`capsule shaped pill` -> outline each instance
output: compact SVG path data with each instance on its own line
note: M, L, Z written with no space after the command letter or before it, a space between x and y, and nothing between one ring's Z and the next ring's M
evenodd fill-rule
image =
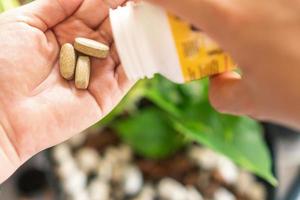
M90 39L79 37L75 39L75 41L74 46L77 51L86 55L98 58L105 58L108 56L110 48L106 45L102 43Z
M89 85L90 77L91 66L90 59L88 56L79 56L77 61L75 77L75 87L78 89L87 89Z
M60 70L61 76L67 80L70 80L74 78L76 62L76 53L74 48L72 44L67 43L63 45L60 52L60 58L59 62L60 66Z

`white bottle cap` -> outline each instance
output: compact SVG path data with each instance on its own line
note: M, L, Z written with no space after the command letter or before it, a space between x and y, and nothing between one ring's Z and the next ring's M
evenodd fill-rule
M114 37L117 49L126 74L130 80L136 80L144 78L152 78L154 74L159 73L165 76L171 80L182 84L184 80L178 55L166 12L162 9L156 6L143 2L138 3L128 2L125 6L110 10L110 18Z

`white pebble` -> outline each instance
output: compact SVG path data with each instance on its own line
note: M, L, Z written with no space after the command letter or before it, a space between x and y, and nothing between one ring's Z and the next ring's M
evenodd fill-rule
M90 200L90 198L86 190L84 189L80 190L74 191L74 193L70 194L68 199L73 200Z
M116 164L112 166L112 175L111 180L116 183L121 183L124 177L125 177L125 173L127 173L127 164L121 163L120 164Z
M92 172L97 170L98 165L100 158L100 157L96 151L97 150L95 150L91 148L82 148L76 153L75 158L77 162L79 167L83 172L88 173Z
M248 196L249 197L254 200L262 200L266 199L267 194L266 192L266 188L261 184L257 183L253 185L250 189Z
M187 191L185 187L180 183L173 179L169 178L165 178L159 182L158 187L158 191L160 198L168 200L184 200L186 199Z
M121 162L129 162L132 158L132 154L133 154L131 149L130 146L124 144L122 145L117 149L119 150L118 154L119 154L118 156Z
M217 169L218 172L224 181L228 184L233 184L237 181L239 173L237 166L230 160L227 158L223 156L220 156L218 160Z
M131 160L132 156L132 152L129 146L127 145L122 145L118 148L114 147L109 147L105 152L103 158L99 164L98 167L98 175L102 178L108 181L112 180L113 181L118 182L122 181L125 172L124 171L124 165L125 165Z
M202 148L197 146L192 146L194 147L191 147L188 153L188 156L198 164L198 166L202 168L207 170L211 170L216 168L218 164L218 160L219 156L214 152L211 150L206 148Z
M53 148L52 155L55 161L59 164L64 162L69 159L72 159L72 155L70 147L66 143L62 143L64 144L61 144Z
M196 188L192 187L188 186L190 187L187 187L187 198L185 199L190 200L203 200L203 198L201 194L200 195L200 191L199 193Z
M87 177L83 172L79 171L78 171L75 173L67 179L66 178L63 182L62 180L62 185L64 190L67 194L71 195L75 193L77 193L77 191L82 191L86 186L87 181Z
M101 180L102 179L97 179L93 181L92 181L89 186L88 189L90 197L90 200L109 200L110 194L110 190L109 183L106 182Z
M250 188L255 184L255 180L253 175L248 172L244 171L241 171L238 176L238 179L235 185L239 193L243 194L247 194L252 192L251 191Z
M134 195L138 193L141 189L143 184L143 179L141 171L137 168L132 166L130 166L125 170L125 174L123 185L124 192L128 195Z
M63 180L68 178L73 175L73 174L78 172L78 168L74 160L72 159L68 159L70 160L67 160L59 165L56 170L59 177Z
M83 132L83 133L78 134L70 139L69 138L68 142L70 145L71 146L74 148L75 148L79 147L83 145L86 139L86 133Z
M112 178L113 168L113 164L108 160L104 159L100 161L98 166L97 173L100 178L106 180L106 181L110 181Z
M224 188L220 188L215 192L214 196L214 200L236 200L235 196L230 192L226 189Z
M154 200L155 198L155 190L152 186L148 185L144 186L144 187L140 193L134 200Z
M108 161L106 162L111 162L113 165L118 163L119 160L118 159L119 155L118 157L118 149L114 147L110 147L108 148L107 148L105 152L103 158L104 156L104 160Z

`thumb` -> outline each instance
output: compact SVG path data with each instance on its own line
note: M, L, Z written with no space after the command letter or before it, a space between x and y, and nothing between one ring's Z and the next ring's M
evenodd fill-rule
M26 16L25 22L32 26L33 26L43 31L47 31L46 30L51 28L64 20L73 14L80 6L84 0L36 0L31 3L26 5L21 8L21 12Z
M216 77L211 78L209 95L212 106L217 110L223 113L238 115L253 115L252 108L253 110L251 95L249 95L249 91L247 89L244 85L240 75L235 72L228 72L223 74L215 76Z
M201 29L204 30L211 35L217 34L222 26L223 28L225 24L224 21L229 15L231 9L233 5L231 0L183 0L146 0L149 2L154 3L161 6L180 17L181 17Z

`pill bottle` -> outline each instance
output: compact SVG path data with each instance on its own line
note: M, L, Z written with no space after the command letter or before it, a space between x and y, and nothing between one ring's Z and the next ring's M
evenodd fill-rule
M234 69L234 65L229 56L225 53L208 37L202 32L196 29L188 23L173 15L167 13L164 9L146 2L142 2L136 3L129 1L126 5L110 10L110 17L114 39L124 70L129 79L136 80L146 78L151 78L156 74L160 74L174 82L183 83L213 75Z

